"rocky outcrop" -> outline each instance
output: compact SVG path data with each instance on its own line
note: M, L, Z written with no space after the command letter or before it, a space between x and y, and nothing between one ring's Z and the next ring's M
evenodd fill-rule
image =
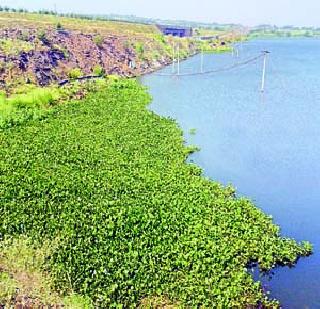
M131 42L129 37L111 36L101 37L97 34L84 34L78 31L48 29L44 30L30 29L17 29L10 28L3 29L1 34L2 40L13 40L16 42L21 42L21 50L16 54L10 54L0 49L0 82L0 87L17 82L21 83L23 80L36 83L43 86L59 80L67 78L74 68L80 70L83 75L89 75L94 73L95 69L99 68L107 74L116 74L122 76L137 76L151 71L169 63L170 59L164 56L159 60L145 59L142 60L137 57L134 46L134 42ZM23 41L35 47L31 50L23 50ZM145 44L154 44L150 38L150 42L142 42Z
M19 63L18 68L23 72L28 72L33 74L36 79L37 83L42 86L48 85L52 82L57 80L59 77L55 74L54 69L58 67L60 62L66 60L65 54L59 50L51 49L53 50L42 51L36 52L38 51L31 51L27 53L22 51L19 56Z

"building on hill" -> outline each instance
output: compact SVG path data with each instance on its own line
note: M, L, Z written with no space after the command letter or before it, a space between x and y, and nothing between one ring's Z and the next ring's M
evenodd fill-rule
M181 27L171 26L161 25L157 25L157 26L161 31L164 35L170 35L178 37L189 37L193 36L193 29L189 27Z

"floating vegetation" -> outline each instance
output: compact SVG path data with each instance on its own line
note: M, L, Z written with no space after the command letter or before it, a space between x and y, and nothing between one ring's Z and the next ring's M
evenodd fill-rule
M192 149L184 147L182 133L174 121L160 117L145 108L151 99L144 89L135 80L119 80L115 78L108 81L101 92L87 96L82 102L73 102L55 107L55 113L42 122L30 121L26 125L0 130L0 211L1 215L0 237L26 235L36 243L61 239L45 263L54 279L55 287L61 291L73 290L77 295L88 297L100 308L129 308L157 301L168 304L178 304L182 307L227 308L243 308L260 304L277 306L276 302L269 300L263 293L259 282L254 282L247 269L250 262L257 262L262 269L269 270L278 264L293 265L298 257L310 254L312 249L309 243L299 244L293 240L281 237L279 229L270 218L246 199L236 197L232 187L224 187L201 176L201 169L185 161Z

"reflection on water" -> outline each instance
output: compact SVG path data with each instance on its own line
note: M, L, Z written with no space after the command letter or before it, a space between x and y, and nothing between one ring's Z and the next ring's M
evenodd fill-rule
M206 175L225 184L232 183L238 190L239 194L248 196L254 200L257 206L273 216L276 223L281 226L283 235L301 240L310 240L314 245L315 253L312 257L301 259L294 269L280 268L275 271L271 281L263 279L266 288L271 290L271 296L280 300L284 308L320 308L319 280L320 276L320 226L319 222L320 206L320 40L310 39L294 40L269 40L249 42L239 46L240 58L231 57L231 54L205 55L204 61L205 70L212 70L257 55L263 50L271 51L267 64L266 91L262 97L260 90L262 71L262 59L249 65L232 71L193 77L163 77L155 75L145 76L142 80L145 85L149 86L154 99L150 108L158 114L175 118L184 130L187 142L199 146L202 150L189 158L202 167ZM181 63L181 72L196 72L200 70L200 55ZM196 135L188 134L192 128L196 129ZM171 72L171 68L165 68L163 72Z

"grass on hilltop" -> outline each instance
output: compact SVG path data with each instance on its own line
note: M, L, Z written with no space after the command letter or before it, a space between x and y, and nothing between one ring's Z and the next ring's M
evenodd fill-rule
M45 29L49 27L56 28L59 22L63 28L71 30L77 30L88 34L97 32L103 35L113 35L124 36L139 35L143 37L160 33L156 26L122 22L108 21L99 21L76 18L60 17L53 15L33 13L12 13L0 12L0 26L5 27L16 26L25 27L36 27L39 29Z

